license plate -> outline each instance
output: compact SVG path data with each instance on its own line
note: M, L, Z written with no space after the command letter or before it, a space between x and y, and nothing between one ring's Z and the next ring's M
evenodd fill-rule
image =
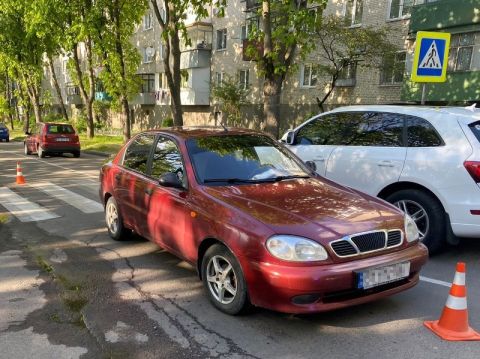
M67 138L56 138L56 141L59 142L67 142L70 140Z
M375 268L371 268L356 272L357 276L357 288L362 289L367 289L393 282L401 280L409 276L410 270L410 262L403 262L390 265Z

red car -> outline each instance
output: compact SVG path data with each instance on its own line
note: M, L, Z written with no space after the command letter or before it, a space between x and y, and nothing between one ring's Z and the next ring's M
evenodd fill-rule
M414 221L395 207L381 200L339 185L317 175L310 164L306 165L282 145L268 136L254 131L237 129L176 129L143 132L135 137L100 172L100 197L105 206L107 228L111 237L119 241L130 229L145 237L196 267L213 304L226 313L237 314L251 304L283 312L294 313L319 312L364 303L397 293L414 286L419 280L419 272L429 256L426 247L418 241L418 231Z
M79 138L74 129L70 124L54 123L37 123L33 133L27 132L26 131L27 137L24 142L24 151L26 155L37 153L40 158L42 158L50 154L57 154L70 153L76 158L80 157L81 148Z

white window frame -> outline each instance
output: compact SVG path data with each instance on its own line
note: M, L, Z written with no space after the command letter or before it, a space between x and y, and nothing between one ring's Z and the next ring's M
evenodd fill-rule
M392 65L392 72L390 76L390 81L385 81L385 77L384 73L385 69L385 65L382 66L380 76L380 85L383 86L397 86L402 84L403 83L403 79L397 82L394 78L395 74L395 68L399 61L397 61L397 56L400 54L404 54L404 60L400 62L404 63L403 64L403 77L404 79L405 78L406 70L407 58L407 54L406 50L396 51L394 57L394 61Z
M345 20L347 26L350 27L358 27L362 26L363 20L365 1L367 0L353 0L352 12L350 20L348 22ZM354 23L355 21L356 12L355 10L357 7L357 1L361 1L362 3L362 17L358 23ZM343 7L343 17L346 18L347 12L347 8L349 1L350 0L345 0Z
M466 72L473 71L472 67L476 49L477 45L478 37L480 37L480 32L470 32L464 33L452 34L452 38L450 44L450 51L448 62L448 66L447 71L452 72ZM467 48L471 48L470 61L468 69L458 69L458 55L461 50ZM453 37L459 37L466 34L472 34L473 38L472 44L463 45L458 42L461 40L457 40L457 44L454 44ZM452 66L451 57L454 53L455 58L453 60L453 68Z
M147 49L151 47L153 48L152 46L149 46L142 48L143 54L143 64L148 64L154 62L155 58L156 51L155 50L151 57L147 53Z
M238 85L240 89L247 90L250 84L249 81L250 76L249 69L240 69L238 72ZM243 75L243 80L242 77L242 73Z
M151 11L148 11L143 17L143 31L147 31L153 29L153 15Z
M216 51L225 51L227 47L227 29L225 28L221 29L218 29L216 32ZM219 38L220 40L219 36L221 36L221 42L220 42ZM222 47L219 47L219 45L222 45Z
M317 86L318 82L318 72L314 64L310 63L306 63L308 64L302 64L300 70L300 87L303 88L314 88ZM308 79L308 83L304 83L305 77L305 70L308 69L309 73ZM315 82L312 86L312 79L315 78ZM315 76L312 75L315 74Z
M387 18L386 16L387 21L391 21L407 19L411 17L411 13L404 14L402 15L404 7L406 1L410 1L408 0L398 0L400 1L398 11L398 13L393 17L389 16L391 15L392 0L389 0L387 12ZM412 6L416 5L418 2L418 0L411 0L412 4L410 5Z
M214 83L217 86L222 86L225 76L225 72L215 72Z

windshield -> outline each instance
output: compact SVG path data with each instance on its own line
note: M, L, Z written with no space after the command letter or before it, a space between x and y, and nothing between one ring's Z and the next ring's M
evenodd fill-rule
M60 124L56 125L57 124L53 125L48 125L47 132L49 134L74 134L75 132L72 126L70 125L64 125Z
M249 135L230 135L212 136L187 140L187 147L198 181L203 184L215 184L224 185L229 183L234 184L268 182L296 178L309 177L308 171L300 165L286 149L267 136L247 134Z

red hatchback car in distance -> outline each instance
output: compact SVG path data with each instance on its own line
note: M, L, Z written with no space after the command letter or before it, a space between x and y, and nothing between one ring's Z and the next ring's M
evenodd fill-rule
M81 148L79 138L74 129L70 124L54 123L37 123L33 133L27 132L27 137L24 142L24 151L27 156L35 152L41 158L42 158L50 154L57 154L70 153L76 158L80 157L80 152Z
M381 200L337 184L319 176L282 145L267 135L248 130L234 129L199 129L176 128L140 133L124 146L112 161L103 166L100 175L100 197L104 204L108 232L113 239L121 240L127 231L133 230L196 267L211 301L219 310L235 315L251 304L283 312L294 313L320 312L368 302L406 290L418 283L420 270L427 260L428 250L418 240L419 234L414 221L395 207Z

